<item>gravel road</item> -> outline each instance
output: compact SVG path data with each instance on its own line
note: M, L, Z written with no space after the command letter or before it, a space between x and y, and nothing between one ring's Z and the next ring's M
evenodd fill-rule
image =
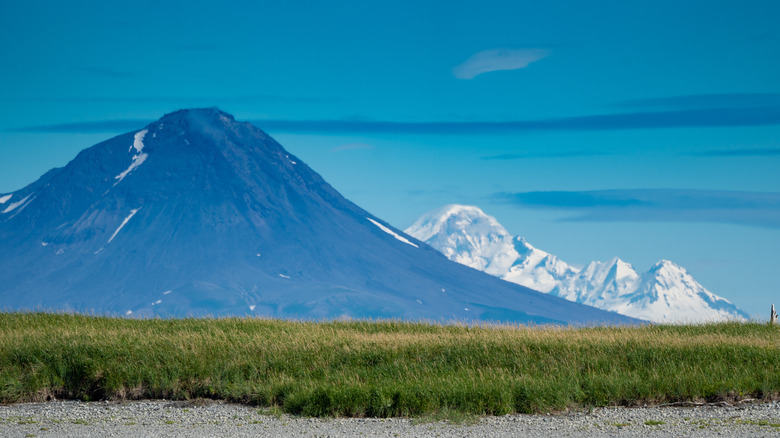
M157 400L121 403L61 401L0 406L0 437L185 437L190 438L220 436L227 437L260 436L335 437L461 437L470 436L493 437L528 436L533 437L680 436L722 436L737 437L780 436L780 403L776 402L735 406L616 408L601 408L588 412L574 412L550 415L513 415L481 418L472 424L454 424L405 419L315 419L274 415L252 407L215 402L177 402Z

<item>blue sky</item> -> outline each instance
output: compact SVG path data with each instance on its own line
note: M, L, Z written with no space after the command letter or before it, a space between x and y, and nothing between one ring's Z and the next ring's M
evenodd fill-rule
M619 256L643 272L660 258L683 264L706 288L729 299L749 313L765 318L770 302L780 303L776 274L780 259L780 64L780 3L775 1L533 2L222 2L157 0L132 2L4 2L0 7L0 177L0 193L18 190L50 168L65 165L81 149L184 107L216 106L269 132L352 200L403 230L424 212L451 202L474 204L493 215L513 233L575 265Z

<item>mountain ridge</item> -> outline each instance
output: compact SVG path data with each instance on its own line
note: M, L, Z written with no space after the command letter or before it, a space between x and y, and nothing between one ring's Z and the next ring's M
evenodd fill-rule
M699 284L685 269L667 260L661 260L641 275L629 264L616 257L606 262L591 262L582 269L576 269L553 255L533 247L521 236L513 236L494 218L477 207L452 204L431 211L421 216L406 232L438 249L450 259L506 280L575 302L654 322L693 322L705 320L747 320L748 316L727 300L712 293Z

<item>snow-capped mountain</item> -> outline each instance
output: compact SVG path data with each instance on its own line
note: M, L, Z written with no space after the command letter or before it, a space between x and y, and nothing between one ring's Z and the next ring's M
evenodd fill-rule
M637 320L574 303L501 280L450 261L434 249L400 231L341 196L314 171L261 130L214 108L176 111L147 126L83 150L65 167L51 170L30 185L12 193L0 193L0 307L4 310L36 309L89 311L136 316L243 315L310 318L377 317L436 320L578 323L633 323Z
M584 268L577 273L564 279L551 290L551 294L573 301L601 308L610 307L625 300L626 296L636 289L639 275L631 265L618 258L614 258L608 262L591 262ZM644 319L656 320L651 317Z
M747 314L739 309L727 300L712 293L699 284L684 268L666 260L661 260L641 276L637 284L636 290L631 294L618 306L612 306L610 310L643 319L650 319L663 322L685 322L701 320L744 320L749 318Z
M520 237L512 237L496 219L485 214L478 207L458 205L449 205L423 215L418 221L406 230L407 234L427 243L440 251L451 260L541 292L549 292L564 279L576 274L575 270L554 256L533 247Z
M669 261L661 260L647 272L641 275L629 264L617 258L604 262L592 262L579 270L560 260L555 256L535 248L518 236L512 236L496 220L475 206L449 205L425 214L407 229L406 233L434 247L452 260L512 282L575 302L655 322L687 322L747 319L747 315L727 300L707 291L683 268Z

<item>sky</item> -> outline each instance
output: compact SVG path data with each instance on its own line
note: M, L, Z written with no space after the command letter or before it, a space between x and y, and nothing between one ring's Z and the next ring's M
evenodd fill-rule
M265 130L351 200L402 230L424 213L449 203L475 204L498 220L513 234L575 266L618 256L643 272L663 258L682 265L709 290L728 299L756 318L767 319L771 302L780 305L780 71L780 2L770 1L517 1L270 2L228 1L43 2L33 1L0 3L0 195L30 184L50 168L65 166L81 149L134 129L180 108L215 106Z

